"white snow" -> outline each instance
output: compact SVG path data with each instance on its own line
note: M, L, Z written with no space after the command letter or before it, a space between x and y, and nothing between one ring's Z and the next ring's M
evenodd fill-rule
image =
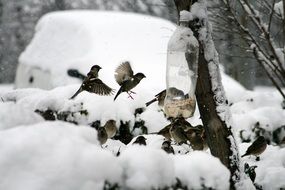
M186 155L174 156L175 170L176 176L185 184L186 184L189 189L203 189L201 183L202 181L206 188L209 187L222 190L225 189L229 189L229 185L230 173L224 165L220 161L220 160L206 153L200 151L196 151Z
M75 126L71 124L60 122L44 122L34 125L24 126L0 132L0 144L1 150L0 165L1 169L0 174L1 178L0 189L11 190L24 189L49 189L66 189L73 190L82 189L86 190L97 189L102 189L105 180L115 183L121 182L122 167L119 164L119 162L111 153L100 148L96 139L96 131L90 127L80 126ZM108 164L111 170L105 168Z
M283 5L283 1L279 1L281 2L275 3L274 7L274 11L278 14L284 19L284 12Z
M105 179L118 184L122 187L140 189L149 189L150 186L162 188L170 184L174 184L176 176L186 185L195 189L203 185L218 189L227 189L228 185L229 171L215 158L207 152L193 152L189 146L182 146L172 145L175 151L175 155L168 155L160 149L163 140L163 136L151 135L144 135L147 139L147 147L132 145L133 139L127 146L116 140L108 140L102 149L97 142L96 131L85 125L99 119L103 125L105 121L112 118L116 120L118 125L120 120L129 121L131 129L136 120L143 120L150 133L157 131L168 124L156 103L150 106L141 114L136 117L133 115L135 108L142 106L140 98L145 99L144 95L139 95L133 100L127 98L114 102L112 97L103 97L85 92L81 94L74 100L67 100L79 85L62 86L49 91L37 89L24 89L10 90L0 93L5 102L0 102L1 111L0 154L5 156L0 158L0 166L5 169L0 171L0 176L4 176L0 189L19 189L24 185L31 189L47 188L60 189L78 189L79 185L83 189L101 188ZM234 99L231 110L233 114L234 130L238 137L241 130L246 130L251 140L256 137L252 130L253 126L256 122L260 122L260 127L272 132L285 123L283 118L285 113L280 106L282 100L279 94L271 89L258 89L254 91L247 91L241 88L235 89L231 86L238 85L233 79L229 79L225 84L225 90L230 89ZM241 160L253 165L258 165L256 183L270 189L278 189L284 185L283 180L285 161L284 148L280 149L275 146L267 146L269 147L261 156L261 162L256 162L254 157L246 157ZM33 111L37 109L46 109L52 108L58 111L76 111L87 109L88 115L76 115L73 119L78 122L79 126L63 122L44 122L42 118ZM242 139L238 138L240 153L244 153L250 143L240 143ZM193 125L200 123L199 114L195 113L194 118L189 119ZM120 149L121 154L118 158L114 157ZM18 183L10 183L16 179Z
M21 105L17 105L13 102L6 102L0 104L0 130L2 130L18 126L18 125L31 124L40 122L44 121L44 119L33 111ZM7 117L7 112L10 115L8 116Z
M284 182L285 174L285 149L270 145L269 144L267 148L265 151L260 157L260 161L256 162L254 156L248 156L244 158L244 161L248 163L251 167L251 165L255 165L257 166L256 171L256 183L257 183L263 186L263 189L277 189L284 188L285 186L285 180ZM251 144L247 143L244 143L240 144L240 150L243 154L246 150L246 148Z
M206 2L202 0L203 1L200 1L196 3L193 4L193 6L191 6L191 11L190 11L193 17L193 19L197 18L202 19L207 19L208 15L207 17L207 12L206 8L207 4Z
M46 14L39 22L36 29L36 33L32 41L19 58L20 65L16 79L16 87L34 87L29 82L29 75L34 76L34 83L44 77L42 76L38 77L27 71L27 67L33 70L39 70L49 76L46 80L39 82L36 87L44 88L48 89L68 84L78 83L81 81L67 76L66 70L70 68L78 69L81 73L86 74L93 65L98 64L103 68L99 74L100 78L113 88L117 88L118 86L114 79L114 69L123 61L129 60L133 68L134 72L143 72L146 76L148 80L143 81L137 88L144 87L157 91L164 82L165 78L165 68L167 44L170 36L175 29L175 25L167 20L149 16L130 13L95 11L65 11ZM156 75L152 74L155 71L161 71ZM152 70L148 69L151 65ZM24 72L24 74L19 73Z
M175 182L174 179L175 179L174 166L170 156L162 150L150 148L144 146L136 145L132 145L122 153L120 157L120 161L124 170L124 174L123 174L126 188L142 190L142 189L149 190L147 189L169 186Z
M180 13L180 21L186 21L193 20L193 18L192 14L188 11L183 10L181 11L180 11L179 15Z

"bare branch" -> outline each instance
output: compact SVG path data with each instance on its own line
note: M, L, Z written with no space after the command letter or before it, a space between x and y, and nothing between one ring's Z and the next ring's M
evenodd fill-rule
M271 77L271 75L265 67L264 62L264 60L260 59L257 51L256 50L255 48L254 50L254 54L257 60L260 64L266 73L269 78L272 82L273 84L277 89L280 93L282 95L283 99L285 99L285 95L282 90L279 86L277 82L276 81L272 75Z
M274 5L276 0L273 0L273 1L270 14L268 26L268 31L270 34L271 23L272 25L272 19L274 12Z
M249 17L260 31L262 31L262 32L267 40L267 42L269 46L270 50L272 53L277 62L277 63L280 68L282 72L283 77L285 77L285 70L281 60L280 59L277 53L275 48L276 48L274 41L272 39L270 34L263 24L262 25L260 17L256 14L256 13L252 6L246 1L238 0L238 1L242 7L244 11L248 13L249 15L251 14L255 16L253 17Z

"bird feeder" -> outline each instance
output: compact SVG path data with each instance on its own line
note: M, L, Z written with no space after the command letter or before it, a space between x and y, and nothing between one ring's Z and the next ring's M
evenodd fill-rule
M198 74L198 62L199 44L197 39L195 38L191 29L187 27L187 22L181 22L171 37L168 43L167 57L166 80L166 95L164 103L164 108L165 114L169 117L174 118L181 117L188 118L194 115L195 108L196 104L195 91Z

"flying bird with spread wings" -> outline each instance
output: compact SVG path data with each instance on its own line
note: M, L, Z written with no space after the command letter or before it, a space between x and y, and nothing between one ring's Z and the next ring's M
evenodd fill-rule
M136 92L130 91L135 87L136 87L145 76L144 74L139 72L134 75L130 64L127 60L126 62L124 62L117 67L115 71L115 78L116 82L120 85L120 88L117 93L115 97L114 98L114 102L118 96L123 92L124 92L128 93L129 97L133 99L134 98L130 95L133 93L133 94Z

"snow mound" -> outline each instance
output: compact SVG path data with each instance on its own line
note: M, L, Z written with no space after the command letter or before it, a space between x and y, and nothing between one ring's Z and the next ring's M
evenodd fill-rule
M187 185L188 189L201 189L209 187L222 190L225 189L229 189L229 185L230 173L226 167L216 158L206 153L198 151L196 151L186 155L174 156L175 173L177 177L181 180L183 184ZM204 184L204 187L200 186Z
M98 143L95 130L84 126L75 126L71 124L60 122L46 122L39 124L20 127L0 132L0 154L5 156L0 156L0 165L1 169L0 174L1 178L0 189L11 190L15 190L24 188L32 190L43 189L41 190L49 189L76 190L81 189L85 190L98 189L102 189L105 180L114 183L120 183L122 170L117 159L109 152L101 149ZM112 170L106 169L106 162Z
M0 130L8 129L14 127L21 125L25 125L32 124L43 121L43 118L41 117L33 111L29 109L24 106L21 106L17 105L13 102L6 102L1 104L0 105Z
M148 107L144 107L144 100L148 99L145 93L138 94L134 101L123 97L114 102L112 97L104 97L86 92L81 93L75 100L68 99L80 85L69 85L51 90L29 89L20 89L3 92L0 95L4 102L0 102L0 154L6 156L0 157L0 167L3 168L0 172L3 183L0 183L0 189L20 189L24 185L29 189L47 189L47 187L55 189L101 189L105 183L116 184L123 188L144 189L170 187L177 183L176 178L189 188L198 189L205 187L209 187L217 189L227 189L229 185L229 172L219 161L207 152L194 151L187 145L183 146L173 145L175 155L168 155L160 149L164 139L161 135L145 135L147 147L132 145L134 138L127 146L118 140L109 139L101 148L98 143L96 130L90 127L90 123L98 120L103 124L109 119L116 119L118 126L121 121L127 122L132 132L136 122L141 122L151 132L156 132L169 123L158 108L157 102ZM233 114L234 128L237 134L246 129L250 141L254 140L257 134L253 131L255 124L259 122L260 127L271 133L284 123L284 110L280 108L281 98L276 97L277 93L270 90L266 92L245 91L239 102L234 102L231 107ZM285 162L284 149L269 145L267 149L261 156L261 162L256 162L254 157L245 157L241 160L248 162L251 165L258 165L256 172L256 183L266 188L278 189L284 185L283 180ZM37 109L44 110L53 109L59 112L67 111L76 113L82 110L86 110L88 114L84 115L73 114L68 122L78 122L77 126L69 123L56 121L50 122L43 122L43 118L33 111ZM250 143L239 143L240 147L240 153L244 153ZM143 112L139 114L134 113L137 108L143 108ZM199 115L196 115L191 120L199 121ZM136 136L142 132L134 132ZM119 157L114 156L121 152ZM17 183L12 182L16 179Z
M255 168L256 174L256 183L260 185L265 189L270 189L274 190L281 189L285 187L285 181L282 179L285 179L285 148L280 148L275 146L269 145L268 145L264 153L260 155L260 161L258 162L255 161L255 156L248 156L243 158L243 161L248 163L250 166L253 165L257 166L256 170ZM240 149L241 153L244 153L250 144L251 143L243 143L241 144L240 145Z
M214 188L223 189L228 186L229 172L217 159L206 153L193 153L183 156L177 156L168 154L159 148L158 141L162 141L161 137L156 135L146 135L148 146L132 145L125 146L118 141L110 140L101 148L97 139L97 132L92 128L84 126L77 126L64 122L55 121L53 122L43 122L32 125L24 125L7 130L0 131L0 154L5 156L0 157L1 177L0 189L11 190L22 189L23 186L28 189L34 190L39 189L51 189L72 190L80 189L85 190L98 189L102 189L106 183L119 186L123 189L145 189L169 187L176 183L176 178L180 178L185 185L192 185L188 187L199 188L203 185ZM120 157L115 157L115 149L121 151ZM216 178L221 172L225 172L222 177ZM216 169L209 171L210 166ZM205 180L201 180L204 175ZM219 180L223 181L221 184Z
M134 189L142 190L143 189L147 190L153 188L162 188L170 185L174 183L174 168L173 163L170 157L162 150L160 150L138 145L132 145L125 150L120 157L120 161L122 164L123 169L124 167L125 184L127 188Z

